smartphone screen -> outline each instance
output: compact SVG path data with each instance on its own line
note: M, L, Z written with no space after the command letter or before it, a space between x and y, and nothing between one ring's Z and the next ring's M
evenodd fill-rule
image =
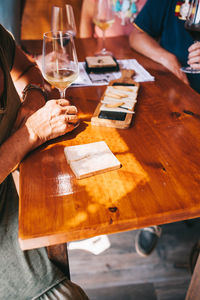
M124 121L126 117L126 113L122 112L118 112L106 111L102 111L104 110L100 111L99 115L98 116L99 118L113 120Z

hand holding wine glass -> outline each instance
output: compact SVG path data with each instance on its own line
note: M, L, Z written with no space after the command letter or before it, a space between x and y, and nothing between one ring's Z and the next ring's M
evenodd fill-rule
M76 51L73 38L71 34L65 32L59 31L57 32L50 32L44 33L43 41L42 64L42 71L43 75L47 82L48 82L53 86L57 88L60 92L60 97L65 99L65 91L78 76L78 63Z
M186 73L192 73L196 74L200 73L200 54L199 56L200 45L200 0L192 0L191 4L190 5L186 21L185 22L185 27L186 29L191 35L194 40L194 44L187 50L189 50L189 54L188 59L189 66L185 67L182 67L181 70Z
M79 122L77 114L77 110L75 106L71 106L68 100L62 99L52 100L47 101L45 105L39 109L34 113L28 117L25 124L31 137L31 141L34 148L39 146L49 140L58 137L74 130L79 124Z
M64 7L54 6L52 7L51 24L51 31L55 32L58 31L62 31L69 32L75 37L77 32L75 20L72 6L68 4L67 3Z
M112 55L112 53L106 50L105 45L105 33L108 28L114 23L114 16L113 1L111 0L97 0L96 3L93 21L95 25L99 27L102 30L103 34L103 46L100 52L98 53L95 54L97 55Z
M197 41L191 45L188 50L188 63L193 70L196 70L196 73L200 73L199 71L200 67L200 42L198 41Z

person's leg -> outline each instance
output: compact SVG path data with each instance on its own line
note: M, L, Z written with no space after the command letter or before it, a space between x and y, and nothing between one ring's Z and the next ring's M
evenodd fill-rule
M79 286L72 282L66 279L66 280L55 286L54 287L47 291L38 298L34 298L33 300L57 300L55 299L64 300L89 300L89 299L85 293Z
M140 230L136 236L135 243L136 252L140 255L142 256L146 256L150 255L155 248L162 232L162 228L159 226L150 226L152 227L147 227Z

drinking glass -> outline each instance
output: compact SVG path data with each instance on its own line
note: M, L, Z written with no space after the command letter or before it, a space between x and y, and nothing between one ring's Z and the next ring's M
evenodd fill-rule
M112 53L106 50L105 45L105 33L108 28L114 23L114 14L113 1L111 0L96 0L95 3L95 8L93 20L94 24L99 27L102 31L103 35L102 42L102 48L100 52L96 53L96 55L112 55Z
M185 28L191 35L194 40L194 42L200 41L200 0L192 0L191 4L190 5L187 17L185 23ZM181 70L186 73L200 73L200 69L193 69L192 67L188 66L184 67L182 67Z
M61 7L57 6L53 6L52 8L51 23L51 31L62 31L69 32L75 37L77 32L75 20L72 6L68 4L64 5L66 6Z
M57 32L50 32L44 33L43 40L42 63L42 70L43 76L47 82L48 82L59 90L61 98L65 98L65 91L78 76L78 63L76 51L73 38L71 34L66 32L59 31Z

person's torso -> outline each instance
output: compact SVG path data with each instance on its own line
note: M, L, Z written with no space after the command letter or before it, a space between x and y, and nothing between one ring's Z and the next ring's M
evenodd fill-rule
M10 73L13 63L15 47L12 37L8 35L4 28L0 26L0 58L1 80L0 84L1 86L0 109L0 145L8 138L11 133L13 125L15 121L20 104L20 99L14 86ZM6 192L5 184L6 186L6 181L0 184L0 216L1 214L1 208L5 200Z
M187 8L185 12L184 9L185 1L179 1L173 0L169 5L167 15L166 13L165 20L163 26L163 33L161 37L160 43L162 47L171 52L177 57L182 66L186 66L188 58L188 49L194 42L191 35L189 33L185 28L185 24L187 12ZM187 74L188 79L190 83L191 87L199 93L200 93L200 74Z
M184 26L186 18L187 10L185 13L184 8L185 1L169 0L162 0L162 2L159 0L148 0L148 3L144 7L139 15L135 21L136 25L142 29L153 37L159 40L161 46L168 51L174 54L178 59L182 66L186 66L188 58L188 49L193 42L194 42L191 36ZM189 75L187 74L189 80L192 87L198 92L200 92L200 75L196 74Z
M11 173L0 185L0 266L0 299L9 300L13 299L30 300L54 286L66 278L62 272L54 266L54 264L49 260L45 248L27 251L22 251L19 246L18 237L18 197ZM15 48L14 42L10 35L0 26L0 67L3 71L4 83L3 95L0 100L0 145L8 138L12 131L13 125L15 121L20 104L20 99L14 86L10 73L13 63Z
M12 49L8 47L4 47L4 45L0 44L0 67L2 71L1 74L3 74L3 81L1 85L3 84L3 93L0 99L1 100L0 111L0 144L10 135L13 125L15 121L20 104L20 99L18 94L13 83L10 73L10 70L13 63L13 61L8 61L7 57L10 56L14 57L14 55L13 51L15 51L15 48ZM6 40L2 37L3 31L0 30L0 37L1 43ZM9 56L7 52L5 55L5 51L10 51L10 55Z
M176 55L176 56L182 65L184 65L187 63L188 53L188 47L193 43L193 39L187 31L184 26L185 22L185 18L182 17L180 13L181 7L184 4L184 0L182 5L179 5L180 1L174 0L168 1L168 7L165 15L163 21L163 26L162 33L160 41L160 43L162 47Z

